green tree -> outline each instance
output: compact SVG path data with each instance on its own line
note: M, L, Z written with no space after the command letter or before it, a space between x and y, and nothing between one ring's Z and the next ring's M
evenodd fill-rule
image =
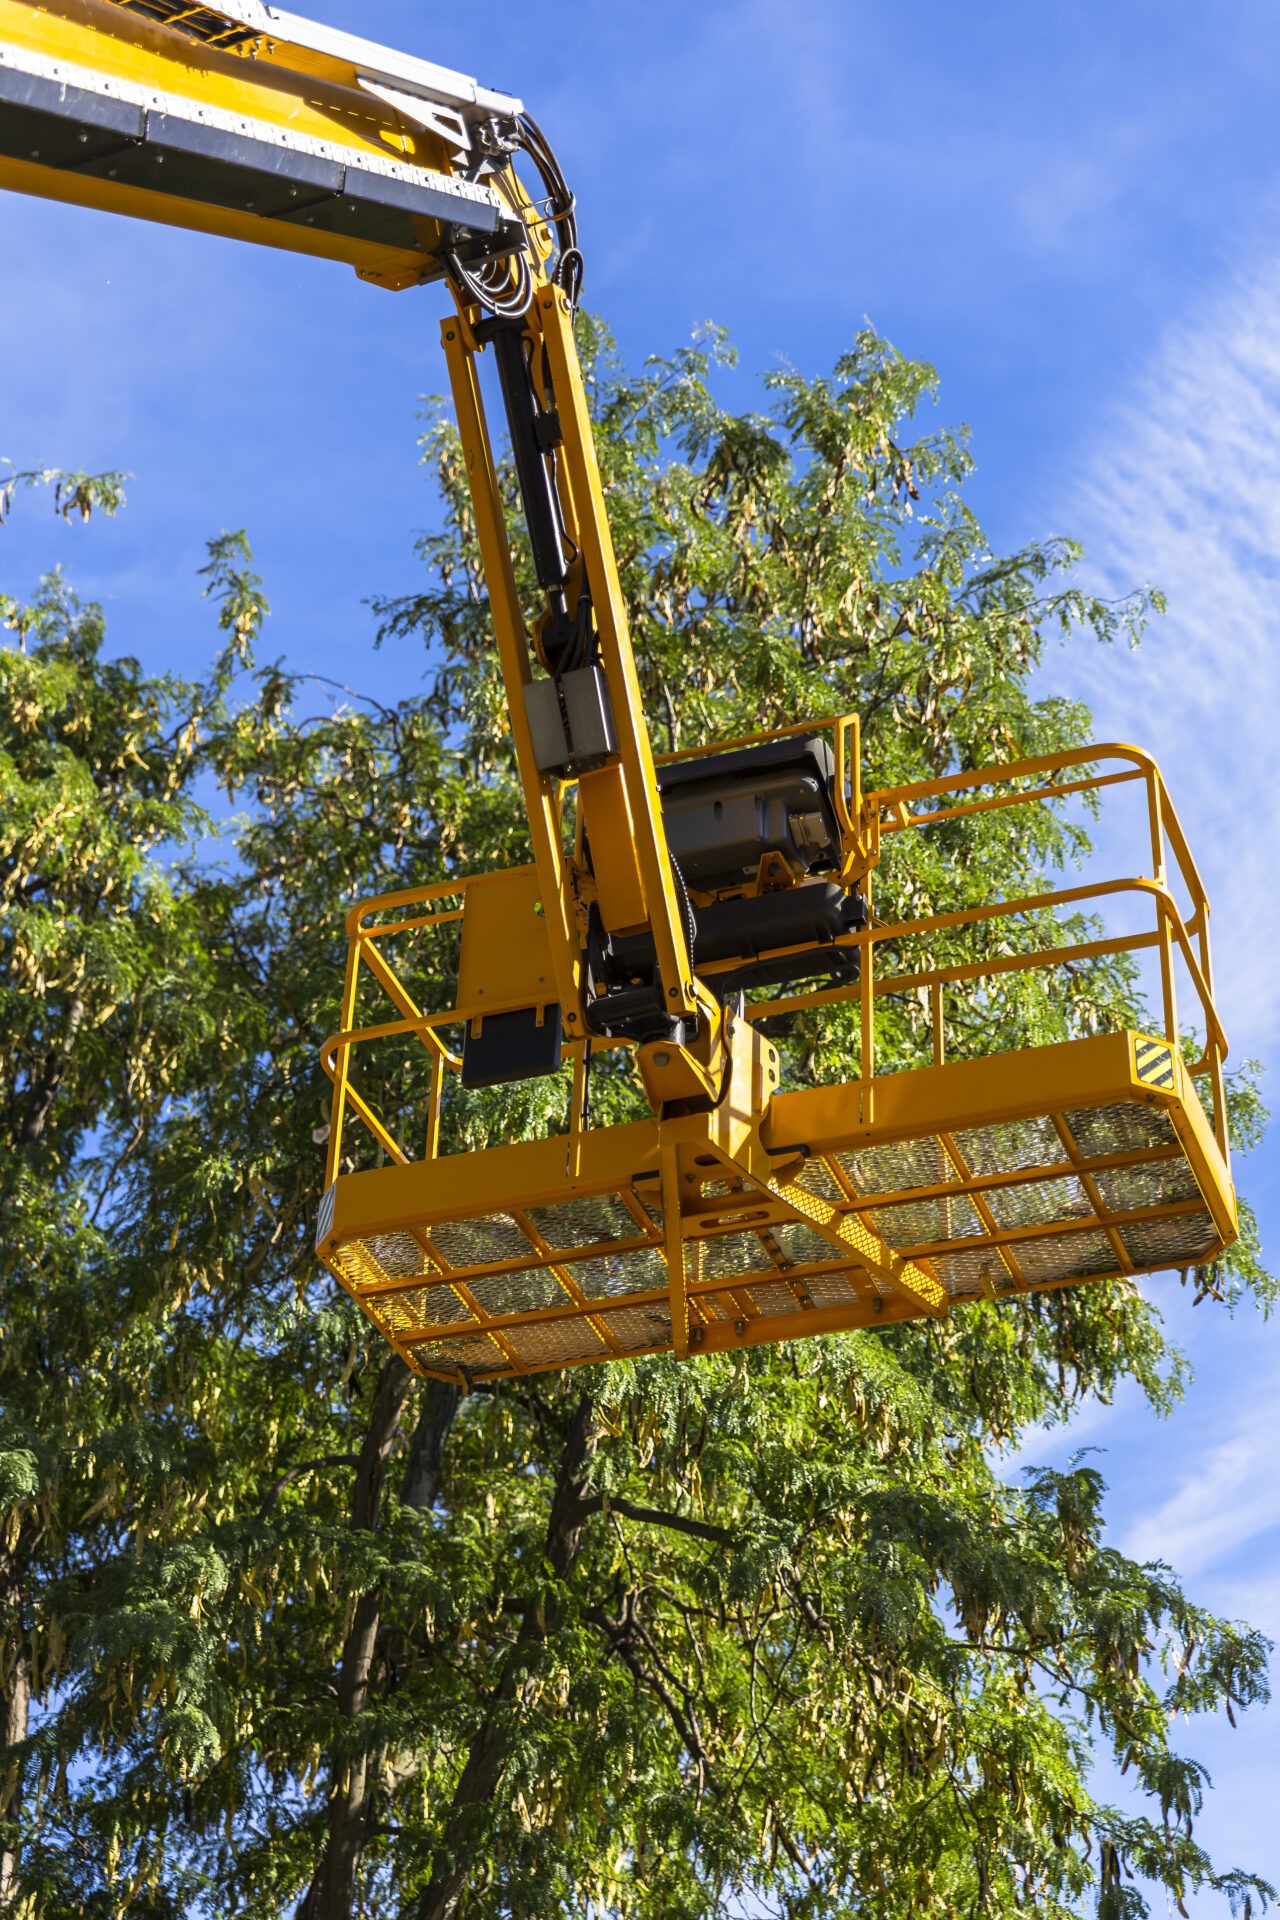
M4 946L2 1590L4 1910L17 1916L239 1914L265 1919L729 1916L747 1898L786 1916L1139 1915L1139 1879L1261 1910L1270 1890L1243 1871L1215 1869L1193 1837L1204 1771L1171 1748L1173 1716L1265 1698L1266 1643L1197 1607L1168 1568L1130 1563L1105 1541L1102 1481L1087 1464L1005 1485L996 1450L1131 1380L1162 1410L1176 1399L1183 1366L1137 1287L1113 1283L962 1309L945 1321L698 1361L626 1363L472 1393L411 1379L310 1255L328 1111L316 1050L335 1019L344 907L360 895L528 857L461 460L453 429L437 421L424 441L440 509L421 594L377 606L382 635L430 668L425 694L387 707L251 660L266 608L243 535L214 541L205 578L225 640L205 682L156 681L104 653L101 617L51 580L28 606L3 603L16 643L0 656L0 942ZM591 322L583 342L624 583L654 732L674 746L842 708L860 711L871 785L1084 741L1087 712L1029 689L1048 632L1106 641L1142 626L1146 602L1109 607L1080 592L1066 542L995 559L964 500L965 445L915 426L934 376L864 334L826 380L774 375L765 413L734 417L714 397L718 335L630 377ZM1080 824L1045 807L1028 830L995 813L939 841L926 871L885 864L882 899L956 905L1035 885L1085 848ZM1012 1045L1080 1030L1135 1008L1133 977L1108 964L1051 993L1025 978L954 1011ZM545 1081L450 1110L453 1146L561 1123L566 1089ZM792 1081L848 1068L851 1033L810 1019L785 1041ZM1086 1781L1091 1742L1111 1748L1150 1800L1146 1818L1097 1804ZM1229 1305L1272 1296L1250 1235L1213 1289ZM913 1063L927 1037L906 1006L884 1028L884 1069ZM617 1071L600 1095L618 1113L633 1095ZM1257 1095L1239 1085L1239 1124L1257 1126Z

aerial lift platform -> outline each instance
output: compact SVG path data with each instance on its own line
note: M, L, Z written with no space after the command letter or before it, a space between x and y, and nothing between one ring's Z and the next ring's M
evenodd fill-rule
M1226 1043L1213 1002L1208 903L1157 766L1137 748L1105 745L864 793L856 714L654 759L643 713L573 334L582 268L572 199L547 141L519 102L456 73L250 0L205 7L167 0L0 0L0 186L347 263L368 282L396 290L442 279L454 298L441 335L467 466L534 863L364 900L352 912L340 1028L322 1052L334 1089L318 1255L412 1369L466 1384L628 1356L704 1353L943 1314L957 1304L1211 1263L1237 1236L1223 1080ZM1143 843L1129 875L886 925L874 912L875 875L885 844L1003 809L1062 804L1125 785L1145 800ZM1160 1012L1149 1031L1094 1032L1007 1052L964 1025L962 1057L949 1056L948 1010L1034 975L1050 1001L1081 966L1127 952L1152 963ZM569 1083L564 1129L464 1152L442 1152L454 1104L473 1090L556 1074ZM542 603L534 618L521 605L478 368L487 353L495 366ZM772 1033L813 1016L840 1022L858 1073L840 1084L783 1090ZM637 1067L648 1115L622 1124L592 1124L591 1063L622 1049ZM914 1008L930 1057L909 1071L877 1072L877 1029L892 1002ZM1078 915L1108 902L1138 910L1137 930L1081 938ZM1198 1034L1194 1059L1183 1047L1178 992Z

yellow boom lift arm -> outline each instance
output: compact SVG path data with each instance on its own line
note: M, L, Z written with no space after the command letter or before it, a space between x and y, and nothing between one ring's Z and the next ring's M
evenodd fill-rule
M653 759L573 334L582 270L572 198L546 139L519 101L459 74L250 0L207 6L167 0L0 0L0 187L336 260L392 290L444 280L454 300L441 332L472 497L535 864L364 901L351 914L341 1026L322 1056L335 1088L318 1253L412 1368L466 1382L653 1352L707 1351L946 1312L951 1302L1210 1262L1237 1236L1221 1074L1226 1045L1213 1003L1207 902L1157 767L1136 748L1105 746L864 795L855 715ZM1139 875L884 927L869 907L883 837L1124 783L1144 789L1149 842ZM1154 953L1164 1000L1159 1034L1105 1033L1038 1048L948 1061L945 1006L953 989L1122 951ZM567 1056L574 1073L567 1131L463 1154L440 1154L441 1118L455 1087L478 1088L558 1072ZM784 1094L766 1024L815 1005L853 1009L860 1056L856 1080ZM479 372L485 353L494 361L541 601L532 619L521 605ZM591 1049L633 1048L652 1114L628 1125L589 1124ZM1119 895L1150 918L1136 934L1035 948L1025 934L1056 908ZM928 1010L934 1060L914 1072L876 1074L876 1007L892 994ZM411 1049L420 1097L412 1111L380 1112L361 1067L394 1047ZM459 961L447 1006L420 1006L413 979L456 941ZM1179 1043L1177 976L1195 998L1204 1049L1189 1066ZM976 957L953 958L967 930Z

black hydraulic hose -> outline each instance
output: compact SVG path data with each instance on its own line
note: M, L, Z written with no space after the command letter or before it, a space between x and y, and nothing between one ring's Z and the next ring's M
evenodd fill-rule
M494 325L491 334L527 527L540 586L549 594L563 589L570 572L562 518L551 459L538 438L539 422L546 418L537 400L522 327L516 323Z

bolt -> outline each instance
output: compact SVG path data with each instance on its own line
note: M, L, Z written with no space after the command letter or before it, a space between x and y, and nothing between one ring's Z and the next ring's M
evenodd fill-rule
M734 1323L735 1329L735 1333L740 1337L744 1336L746 1329L746 1321L743 1319L739 1319Z
M658 1051L652 1056L654 1064L659 1067L666 1067L670 1062L670 1055L665 1051Z

